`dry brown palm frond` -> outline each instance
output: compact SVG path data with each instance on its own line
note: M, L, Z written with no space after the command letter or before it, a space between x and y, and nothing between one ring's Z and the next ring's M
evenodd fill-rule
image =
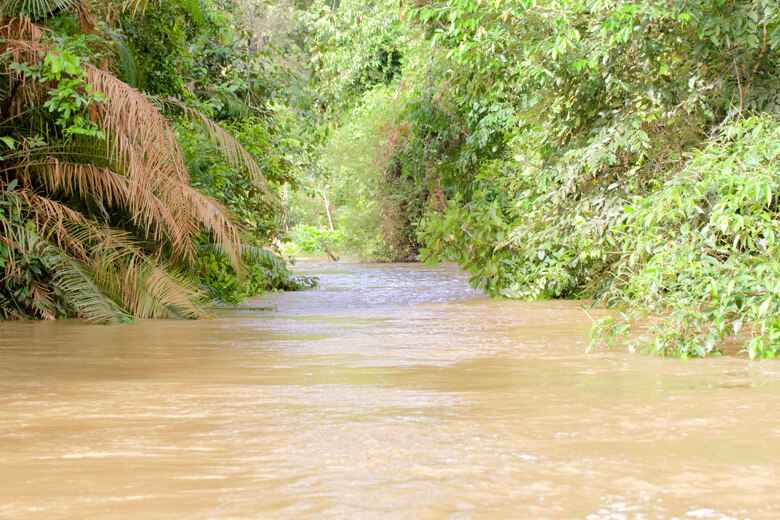
M106 72L88 65L86 69L89 80L96 92L105 98L92 108L90 115L106 136L111 162L118 165L116 169L156 194L166 206L170 208L181 231L183 239L173 244L173 255L188 257L193 251L191 244L199 229L186 199L182 194L181 186L189 185L189 178L183 156L170 123L156 106L147 100L144 95Z
M64 162L50 157L41 162L24 165L26 170L36 175L39 182L49 193L61 191L68 195L76 195L86 200L93 200L102 206L123 208L130 214L134 225L144 232L146 237L159 241L166 238L172 243L182 242L184 238L173 214L154 192L130 179L111 170L86 163Z
M169 98L163 101L182 110L189 120L197 125L206 132L207 137L216 146L222 157L229 165L247 172L250 181L264 193L269 201L274 201L276 197L262 171L260 166L250 152L228 132L217 123L200 112L173 98Z
M124 311L136 317L203 317L203 311L198 303L199 297L198 291L191 284L168 273L168 269L160 265L137 248L130 234L107 226L100 226L68 207L23 188L14 193L35 216L37 232L55 242L58 248L77 257L89 270L89 277L103 293L119 304ZM191 194L193 202L199 203L203 212L215 211L215 216L204 215L207 222L219 217L219 208L208 208L210 201L199 196L199 191ZM220 237L229 243L230 237ZM221 225L225 223L218 221L213 225Z
M84 69L93 90L103 98L91 106L89 112L90 119L96 123L105 136L106 161L112 170L130 179L140 191L154 194L165 207L169 208L176 226L171 228L172 254L176 257L189 257L193 251L192 242L200 231L197 223L201 213L209 219L205 224L218 240L225 236L230 242L224 243L228 249L235 249L234 231L225 227L230 224L226 213L218 215L219 210L226 211L220 204L204 200L194 206L190 205L194 196L191 190L184 188L189 186L189 178L183 156L170 123L160 110L141 93L121 81L109 73L86 63ZM254 173L253 178L270 193L259 166L246 149L212 121L210 133L221 143L221 150L230 161L244 164ZM4 44L17 60L35 64L39 58L39 52L46 48L36 41L8 41ZM205 125L209 119L202 117L202 121Z
M139 92L107 73L92 66L86 66L89 78L95 89L104 99L91 108L90 115L106 136L105 156L101 158L110 165L112 170L125 176L132 182L133 190L129 196L152 195L160 202L154 205L167 209L165 217L173 254L178 257L187 257L193 252L192 241L199 231L194 213L180 187L190 184L183 157L170 124L157 107L151 103ZM35 45L13 45L16 59L34 62L38 59ZM60 154L66 155L68 151L65 146ZM140 200L130 200L134 204L142 204ZM28 97L21 104L30 101Z
M26 187L15 191L15 195L21 200L30 211L32 217L31 221L35 224L36 230L59 247L68 251L76 258L81 261L87 261L89 257L84 244L72 237L67 224L74 223L85 225L89 225L89 220L82 214L54 200L39 195Z
M0 18L5 24L0 27L0 37L4 40L25 40L34 41L40 39L47 33L51 33L51 31L36 24L27 16L21 15L10 17L3 16Z
M9 224L4 218L0 218L0 226L2 233L0 237L0 243L4 244L6 249L7 259L2 269L0 269L0 283L5 284L12 283L20 277L22 273L20 266L21 264L16 260L20 258L25 259L25 263L29 263L29 257L27 251L21 248L14 238L14 229L9 228Z
M21 200L34 210L37 232L63 249L76 256L80 261L98 268L96 257L107 264L123 261L129 258L139 258L148 259L147 255L138 247L132 234L122 230L99 224L55 201L46 198L23 189L18 192Z
M0 116L6 124L12 119L25 117L34 124L31 136L42 134L50 144L30 150L22 143L11 157L7 153L0 168L0 186L14 178L20 182L13 195L24 207L25 218L35 225L19 232L38 251L45 252L53 267L54 285L74 291L74 307L87 318L103 321L122 321L125 312L141 317L202 316L198 290L187 277L174 272L171 265L189 257L203 228L220 244L238 272L240 268L241 234L226 207L189 185L190 178L171 123L151 100L99 67L85 63L84 75L99 98L91 103L85 115L104 133L104 138L76 136L63 139L62 128L48 128L48 118L38 113L29 114L32 106L40 107L53 86L28 76L22 68L11 68L11 62L38 65L47 50L43 30L27 18L19 17L0 26L0 53L6 57L0 65L0 73L7 76L9 88L0 102ZM199 122L230 164L245 168L251 179L271 197L272 193L256 161L236 140L215 123L203 117ZM95 23L93 16L96 0L76 0L70 5L85 28ZM52 317L53 302L45 287L34 287L33 302L41 317ZM109 4L132 14L145 5L146 0L109 0ZM13 265L0 273L0 277L22 275ZM129 232L99 222L120 221ZM15 312L2 306L1 312L8 317ZM1 233L0 240L8 240L6 231ZM93 216L103 210L105 218Z
M6 123L17 115L27 110L32 106L38 106L47 89L37 80L27 78L26 74L20 74L11 70L11 64L20 63L34 64L40 59L39 52L45 52L45 48L37 41L44 36L45 30L32 23L27 17L18 17L6 21L6 25L0 26L0 55L4 57L0 62L0 73L8 78L8 89L0 103L0 117Z
M112 165L112 169L128 177L144 190L154 193L176 213L186 214L182 199L169 198L169 194L176 193L177 184L190 183L183 157L170 124L157 107L151 103L138 91L125 84L110 74L86 63L85 68L88 80L103 99L90 107L89 116L106 136L106 161ZM39 100L48 89L36 81L30 81L22 74L17 81L13 108L5 111L10 116ZM34 64L40 61L40 52L47 52L46 47L35 41L15 40L6 40L0 47L12 55L12 61ZM197 230L191 227L183 234L191 237ZM179 238L180 243L174 244L177 251L184 246Z
M50 320L57 319L53 311L54 307L54 303L52 297L52 288L34 280L30 285L30 292L34 306L39 313L39 317L45 320Z
M16 309L12 306L10 301L0 300L0 315L3 320L18 320L23 319L27 316L18 310L20 309Z
M114 260L132 256L145 256L135 243L133 236L128 232L102 225L61 203L40 195L28 189L23 188L15 191L15 195L32 211L36 232L46 239L67 252L76 259L87 264L94 264L94 257L99 252L104 256L108 255Z
M231 212L218 201L189 186L184 186L182 190L184 195L199 221L204 225L206 229L225 249L225 254L238 273L241 269L241 229L233 222Z
M72 233L75 238L83 242L90 243L90 276L103 293L119 304L127 312L134 316L144 318L177 317L194 318L203 316L203 310L199 304L200 296L193 284L170 273L171 269L140 251L132 242L132 237L113 228L74 227Z
M67 302L81 316L91 321L117 323L127 318L126 314L100 290L88 274L89 266L72 257L64 249L53 244L41 236L38 231L19 221L9 221L0 214L0 221L3 225L3 240L6 244L9 257L0 277L1 282L15 286L26 285L30 290L32 302L27 310L18 308L19 302L12 298L8 299L10 305L2 305L2 311L6 318L32 315L48 319L55 317L60 311L51 298L50 288L57 287L63 294L67 294ZM22 275L30 273L18 260L22 257L28 259L34 256L49 272L50 278L45 285L39 280L22 279ZM18 192L6 192L0 194L4 202L21 209L26 206ZM15 307L21 312L15 315L13 311Z
M89 5L82 1L78 1L74 6L81 29L84 34L89 34L93 32L98 22L93 13L93 9Z
M127 138L130 142L117 142L119 156L130 154L135 144L143 149L142 161L150 170L150 174L157 177L163 177L170 182L189 182L185 162L169 121L156 106L147 99L140 91L136 90L109 73L87 64L85 70L89 82L97 93L104 98L94 106L105 109L105 113L95 112L96 121L106 135L118 134Z
M105 226L96 226L90 221L85 224L79 223L64 226L72 239L80 243L89 245L87 250L88 258L87 264L91 270L90 275L100 289L121 305L124 310L136 317L202 317L203 311L198 303L199 297L198 292L192 284L169 273L170 269L147 255L134 244L132 236L125 232Z
M97 15L109 25L113 25L124 15L132 18L139 15L143 15L149 6L159 4L161 0L87 0L89 10Z
M203 317L203 310L198 304L198 291L189 283L170 274L169 269L161 265L138 249L132 242L132 235L106 226L99 226L63 205L22 188L16 195L37 215L37 232L53 241L63 250L78 256L85 267L89 269L89 276L100 290L120 305L125 312L138 317Z

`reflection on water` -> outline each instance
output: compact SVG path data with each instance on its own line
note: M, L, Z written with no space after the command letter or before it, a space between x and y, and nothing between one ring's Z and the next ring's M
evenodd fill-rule
M729 358L681 362L608 351L584 354L590 318L572 302L527 303L489 300L468 289L464 276L450 267L434 269L413 265L308 264L298 269L321 276L321 290L271 295L250 304L276 307L274 312L229 311L208 322L143 321L131 326L93 327L75 321L0 324L0 518L205 518L614 519L780 519L780 430L777 362Z

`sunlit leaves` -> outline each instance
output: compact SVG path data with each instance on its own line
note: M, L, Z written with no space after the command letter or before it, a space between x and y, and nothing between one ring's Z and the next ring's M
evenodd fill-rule
M490 127L499 137L493 156L480 149L467 160L479 170L469 172L466 187L452 186L456 193L444 215L429 217L420 229L426 257L456 259L476 274L475 283L492 294L524 298L598 296L610 284L622 297L608 301L662 316L675 311L648 341L630 343L632 348L688 357L716 353L729 331L739 331L746 338L773 328L764 318L775 313L773 300L762 299L737 318L731 298L744 284L763 294L776 279L777 180L761 173L777 162L769 124L744 119L756 112L780 113L777 52L780 47L777 4L763 0L693 2L688 0L639 2L626 0L544 2L452 0L415 8L410 14L427 29L432 43L447 54L438 71L452 87L442 101L464 122L469 143ZM483 106L512 107L514 123L498 125ZM750 343L751 355L774 355L778 341L768 338ZM624 320L602 328L613 339L630 330ZM492 207L502 218L494 228L483 208ZM752 125L763 129L765 139L749 133ZM473 149L460 147L459 165Z
M658 353L697 357L716 351L722 342L733 336L743 340L751 357L774 356L780 351L780 335L776 317L780 311L780 249L776 235L780 222L777 194L780 182L777 159L780 155L780 133L775 118L754 118L730 126L724 132L724 137L713 141L681 171L669 179L661 189L644 199L637 198L616 227L620 246L627 254L616 266L616 276L606 302L662 315L651 331L655 338L651 348ZM599 328L604 335L614 324L604 322Z

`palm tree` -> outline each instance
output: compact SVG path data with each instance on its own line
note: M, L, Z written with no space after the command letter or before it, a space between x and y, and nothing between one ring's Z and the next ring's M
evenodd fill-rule
M4 148L0 162L0 289L0 316L7 318L30 316L51 318L70 313L98 322L116 322L130 317L201 317L201 295L191 277L184 274L192 259L199 238L206 232L238 269L241 255L241 231L233 222L229 211L218 201L191 187L186 165L170 121L165 116L160 102L121 82L112 72L110 58L93 64L58 47L43 22L65 12L73 14L86 34L96 30L96 19L112 20L120 13L133 13L144 8L145 0L97 2L92 0L0 0L0 147ZM201 125L230 165L241 166L252 181L270 197L274 197L253 157L221 127L186 106L178 104L192 120Z

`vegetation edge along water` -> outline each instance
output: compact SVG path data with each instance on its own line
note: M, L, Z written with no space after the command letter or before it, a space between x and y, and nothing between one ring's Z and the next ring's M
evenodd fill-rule
M753 359L780 354L780 249L776 238L780 215L780 8L773 0L452 0L372 1L340 0L176 0L170 1L2 0L2 27L0 226L1 311L4 318L82 315L96 321L120 321L130 317L201 316L209 299L234 304L262 290L303 288L314 282L292 278L280 254L334 249L376 260L456 261L471 273L471 284L494 296L524 299L589 298L616 311L594 325L593 342L683 358L720 354L724 342L736 340Z

